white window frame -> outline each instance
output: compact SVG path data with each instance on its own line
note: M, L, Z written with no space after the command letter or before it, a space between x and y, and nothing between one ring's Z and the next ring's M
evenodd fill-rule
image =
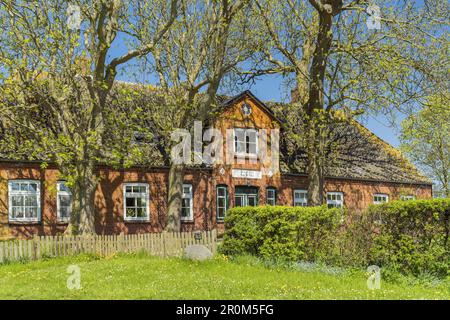
M327 192L326 196L327 204L327 208L329 205L333 205L333 207L339 208L343 208L344 206L344 196L343 192ZM328 199L329 194L330 196L337 195L335 196L339 195L341 196L341 200Z
M407 195L401 195L400 199L403 201L415 200L416 199L415 195L409 194Z
M218 185L216 188L216 215L217 221L221 221L220 222L224 221L226 210L227 212L228 206L228 202L227 204L228 196L228 190L227 186L223 185ZM223 198L225 206L223 207L219 207L219 198ZM219 208L223 208L224 210L224 215L223 217L219 217ZM220 189L224 189L225 193L225 196L219 196L219 191Z
M294 189L293 194L293 205L296 206L300 206L305 207L308 205L307 201L308 195L307 190L301 189ZM297 199L296 197L296 194L303 194L306 196L302 199L305 199L303 202L301 198Z
M234 128L233 131L233 148L234 154L238 156L251 157L256 157L258 156L259 148L259 139L258 130L253 128ZM247 144L246 140L248 132L249 133L254 133L255 137L255 153L248 153L247 150ZM244 141L243 140L245 151L243 152L237 152L236 147L236 137L240 137L239 136L236 131L243 131L243 135ZM242 141L238 141L238 143L242 143Z
M146 222L150 221L150 211L149 207L150 203L149 190L149 184L145 183L124 183L123 186L123 211L124 221L133 221L142 222L140 221ZM138 197L134 195L140 195L144 197L146 202L145 210L146 216L144 217L128 217L127 214L127 209L126 202L127 194L129 194L134 197L136 198ZM146 189L145 194L141 193L135 193L131 192L131 193L126 192L126 187L135 187L133 186L140 187L145 187Z
M373 195L373 204L379 204L388 203L389 201L389 196L386 194L378 193ZM385 201L379 201L375 199L377 197L381 197L385 198Z
M267 187L266 190L266 204L269 205L275 206L277 202L277 189L274 187ZM269 197L269 192L273 192L273 197ZM273 204L269 204L269 199L272 200L273 200Z
M188 221L190 222L194 220L193 207L193 200L194 202L193 195L193 189L192 184L183 184L182 197L182 199L190 199L190 206L189 204L190 215L186 217L183 217L180 212L180 215L181 221ZM186 195L184 192L184 188L189 188L189 195ZM183 201L182 203L182 209L183 207Z
M37 223L41 221L41 195L40 180L22 180L18 179L16 180L8 180L8 216L9 222L18 222L33 223ZM35 195L37 199L37 216L32 218L26 218L25 216L22 218L12 218L12 197L16 195L19 196ZM12 183L32 183L36 184L36 192L24 191L18 190L12 191Z
M69 191L65 191L61 190L61 185L65 185L66 181L58 181L57 184L57 221L60 222L69 222L70 220L70 216L72 212L72 193ZM70 196L70 198L69 217L61 217L61 211L60 196Z

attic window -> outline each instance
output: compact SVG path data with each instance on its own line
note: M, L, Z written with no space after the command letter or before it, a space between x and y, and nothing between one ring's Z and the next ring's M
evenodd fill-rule
M251 114L252 110L249 104L245 103L242 106L242 112L244 116L249 116Z
M249 156L257 156L258 150L258 134L255 129L251 129L235 128L234 131L234 153L238 155Z

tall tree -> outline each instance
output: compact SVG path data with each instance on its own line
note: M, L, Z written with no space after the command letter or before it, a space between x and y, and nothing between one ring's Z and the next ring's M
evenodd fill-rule
M415 163L437 182L439 188L445 196L450 198L450 97L448 95L432 95L424 106L417 114L412 114L403 121L401 127L401 150Z
M305 1L289 0L285 1L255 0L254 19L260 21L261 29L255 35L258 40L255 46L259 52L251 70L244 72L244 81L249 81L260 75L269 74L280 74L295 82L296 104L291 105L293 116L288 118L288 127L292 128L292 137L306 152L307 162L306 169L309 179L308 199L311 206L323 203L323 189L329 133L329 124L334 121L335 110L342 110L341 116L349 118L365 113L383 112L388 113L413 107L414 102L426 96L433 84L437 83L435 70L442 69L441 59L448 48L448 36L443 31L443 26L448 25L448 6L443 6L435 1L428 1L426 6L414 1L376 1L382 15L378 18L372 15L378 10L366 10L373 2L362 0L313 0ZM367 19L376 19L374 25L381 22L381 29L368 29Z
M160 98L160 105L155 105L149 121L159 139L166 164L170 166L168 198L168 222L165 229L172 231L180 231L180 216L182 200L182 187L185 166L193 163L198 165L199 155L194 152L194 157L185 158L183 162L175 161L171 155L174 145L179 142L168 139L177 128L191 131L194 121L205 121L217 105L216 96L223 79L240 63L246 60L252 52L247 42L249 26L249 21L246 15L247 0L236 1L222 0L218 1L198 0L180 0L180 17L158 46L153 47L146 65L148 71L157 75L158 89L154 91ZM152 35L147 28L133 30L144 43ZM201 152L202 145L193 146L197 151ZM145 25L145 21L141 21L136 25ZM144 11L140 16L147 16ZM140 10L148 10L142 6ZM202 139L202 135L196 139Z
M67 233L94 233L94 194L99 180L95 165L108 159L113 153L104 143L108 135L113 135L106 119L113 112L108 105L115 79L120 67L134 59L148 55L161 42L178 16L178 1L154 0L145 12L145 17L135 16L142 13L138 8L143 4L139 1L101 0L73 0L70 12L75 20L68 23L67 17L68 2L59 0L21 1L13 0L0 0L0 24L3 30L0 40L0 105L2 122L10 128L3 133L9 135L2 143L5 148L15 148L17 155L55 162L72 189L73 199L73 209ZM139 29L136 23L145 20L146 31L150 36L143 41L128 31L132 28ZM114 47L118 38L125 38L131 46L123 55L115 56ZM78 8L82 22L79 27L73 24L78 16Z

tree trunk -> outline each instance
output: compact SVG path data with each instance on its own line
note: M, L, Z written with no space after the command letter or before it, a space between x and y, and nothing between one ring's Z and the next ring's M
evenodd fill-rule
M323 204L324 174L324 168L325 148L326 138L324 134L326 119L324 104L324 81L328 57L330 52L333 35L332 30L332 12L328 12L324 10L319 13L319 27L310 70L310 76L311 80L310 84L308 101L306 107L306 117L307 139L306 143L308 160L308 179L309 183L308 190L308 204L314 206Z
M444 193L446 198L450 198L450 190L449 185L450 187L449 180L449 171L448 169L444 164L443 169L443 187ZM442 157L442 163L445 163L446 161L444 157Z
M67 235L90 234L95 234L95 204L94 206L95 193L98 181L94 171L96 167L92 161L87 164L77 164L76 167L74 177L75 182L72 188L72 210L69 224L65 232Z
M446 198L450 198L450 194L449 181L448 176L446 173L444 176L444 190L445 196Z
M324 202L324 160L323 162L324 155L322 134L317 119L313 119L310 123L307 145L308 167L307 165L308 177L308 205L313 206L321 206Z
M181 229L181 215L182 193L183 179L184 169L183 165L179 164L172 164L169 171L169 179L168 202L168 217L166 226L165 230L173 232L179 232Z

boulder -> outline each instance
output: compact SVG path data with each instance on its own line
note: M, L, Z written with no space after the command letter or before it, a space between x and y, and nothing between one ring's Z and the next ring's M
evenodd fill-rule
M203 245L190 245L185 248L185 256L187 259L194 260L202 261L204 260L211 259L213 256L212 252L205 246Z

